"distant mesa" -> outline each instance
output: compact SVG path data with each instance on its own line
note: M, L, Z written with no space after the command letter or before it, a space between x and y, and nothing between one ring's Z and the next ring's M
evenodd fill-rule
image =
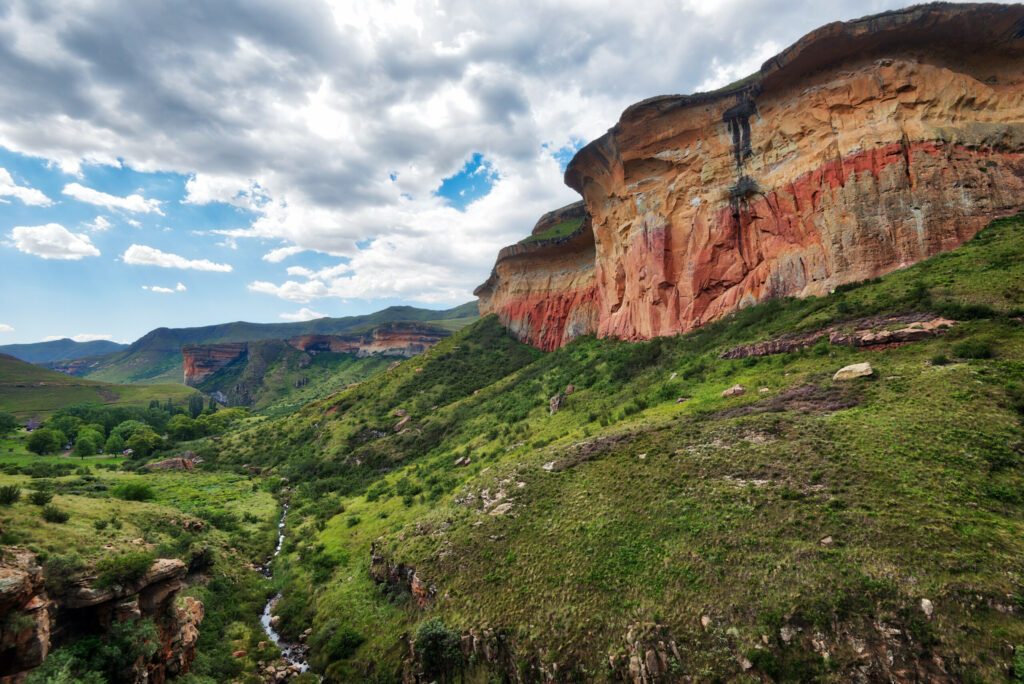
M544 216L526 240L501 250L490 278L476 290L481 314L495 313L517 338L543 349L554 349L583 334L638 340L688 331L744 307L775 297L823 295L839 285L882 275L959 246L992 220L1024 209L1024 5L939 4L911 8L821 27L771 59L753 76L714 92L656 97L629 107L612 129L580 150L567 167L565 180L584 200ZM579 222L573 230L547 232L568 216Z

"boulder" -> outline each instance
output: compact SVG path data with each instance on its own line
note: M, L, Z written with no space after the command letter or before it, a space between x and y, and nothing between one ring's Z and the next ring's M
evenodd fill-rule
M726 398L730 397L739 396L745 394L745 387L739 384L736 384L722 392L721 396Z
M833 376L833 381L847 381L862 377L867 377L872 376L874 372L869 362L861 362L863 363L852 364L839 369Z

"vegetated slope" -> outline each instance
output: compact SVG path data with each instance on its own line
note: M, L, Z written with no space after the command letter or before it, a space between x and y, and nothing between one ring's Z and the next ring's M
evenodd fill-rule
M246 355L198 383L197 388L228 405L243 406L271 414L289 413L307 404L362 380L383 369L396 359L377 355L360 358L354 354L325 352L309 354L290 345L282 340L265 340L249 343Z
M331 334L359 332L383 323L399 321L428 322L456 330L477 317L476 303L468 303L451 309L438 311L406 306L393 306L371 314L339 318L325 318L302 322L266 324L239 322L192 328L159 328L148 333L121 352L96 359L90 359L90 364L81 364L72 370L77 374L104 381L126 383L182 382L182 366L181 347L188 344L206 344L226 342L242 342L271 339L283 339L306 334Z
M999 681L1024 674L1024 429L1024 216L995 222L964 246L885 277L819 297L768 301L682 336L634 344L586 337L544 356L505 337L495 318L489 316L423 355L292 415L223 439L217 460L266 466L292 482L289 540L277 571L284 579L280 630L293 637L311 625L312 663L332 681L423 675L424 682L462 667L474 682L490 673L533 681L774 679L780 681ZM859 349L822 341L788 353L729 360L720 357L735 346L818 329L896 328L936 314L958 322L946 333L911 343ZM837 368L869 361L874 376L846 382L832 380ZM552 416L548 400L571 384L574 390ZM739 383L746 391L728 398L721 392Z
M176 384L140 386L119 385L73 377L36 366L7 355L0 354L0 411L10 412L20 418L43 417L63 407L81 403L148 405L154 398L162 403L169 399L175 403L187 402L188 397L197 393L194 389Z
M44 342L19 344L0 345L0 354L6 354L30 363L39 364L62 361L66 361L113 353L125 349L128 345L106 340L96 340L88 342L78 342L68 338Z

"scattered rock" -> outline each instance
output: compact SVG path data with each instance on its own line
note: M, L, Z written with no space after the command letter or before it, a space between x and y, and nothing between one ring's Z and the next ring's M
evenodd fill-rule
M737 384L721 392L723 393L720 395L725 398L731 397L738 396L745 394L745 387L739 384Z
M707 615L702 615L700 619L700 625L706 630L710 626L711 622L711 618Z
M237 650L232 653L233 658L244 658L247 656L247 652L244 650Z
M647 453L640 453L642 454L638 454L638 459L641 460L645 460L647 456Z
M784 643L789 644L796 635L797 630L787 625L780 628L779 633L780 638Z
M858 378L871 376L874 372L869 362L861 362L863 363L851 364L840 369L833 375L833 381L843 381L852 380Z
M934 606L932 601L926 598L922 598L920 602L920 606L925 615L929 620L932 618L934 611Z
M771 390L767 387L762 387L758 389L759 393L759 394L764 395L770 393Z
M686 402L690 398L681 396L676 399L676 404L681 404Z
M400 432L411 420L411 416L406 415L398 421L393 428L395 432Z
M511 502L505 502L495 507L490 511L490 515L495 516L500 516L505 514L512 509L513 505Z
M471 457L467 455L468 456L463 456L458 458L454 461L454 465L458 467L463 467L468 466L471 462Z
M823 538L822 538L819 543L824 546L829 546L833 544L834 542L832 536L827 536Z

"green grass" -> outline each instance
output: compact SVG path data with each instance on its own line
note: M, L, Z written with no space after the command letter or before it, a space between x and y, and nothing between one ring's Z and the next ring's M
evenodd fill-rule
M622 658L630 627L677 643L683 659L672 667L699 680L739 677L741 656L773 679L845 681L861 661L844 634L857 634L870 649L883 649L874 623L888 624L913 638L887 647L922 663L938 652L959 680L998 681L1012 657L1003 644L1024 642L1024 624L1010 608L1024 595L1019 559L1024 556L1024 430L1024 331L1016 317L1024 304L1024 220L999 220L959 250L826 297L766 302L684 336L634 344L585 337L546 355L504 338L494 318L484 319L424 355L282 420L266 421L221 441L218 461L268 465L295 484L289 542L280 563L285 631L313 626L314 659L324 656L330 635L350 631L363 639L350 657L324 664L331 682L396 673L404 655L398 639L432 616L459 630L491 628L502 633L513 662L541 661L589 681L610 679L609 657ZM800 352L755 359L724 361L718 355L732 346L874 314L909 311L937 312L963 321L944 336L899 348L869 351L820 344ZM438 591L426 610L376 587L365 571L373 542L394 562L409 564ZM831 381L835 369L867 359L876 376L846 385ZM513 508L503 516L490 515L480 501L502 489ZM549 416L547 399L570 383L577 387L558 414ZM811 647L819 633L832 654L827 664ZM920 598L933 600L937 616L928 622L919 609ZM802 630L789 646L778 635L782 625ZM720 392L739 382L748 393L728 400ZM411 415L406 431L396 432L397 408ZM580 442L604 444L583 457ZM478 661L469 676L486 682Z
M120 405L147 406L153 398L163 402L169 399L180 405L197 391L182 385L151 385L147 386L117 385L70 376L29 364L7 356L0 355L0 411L10 412L20 418L38 417L43 418L62 408L76 404L89 403Z
M583 218L576 218L562 221L539 233L531 235L519 242L522 244L557 239L570 236L577 231L582 224Z

